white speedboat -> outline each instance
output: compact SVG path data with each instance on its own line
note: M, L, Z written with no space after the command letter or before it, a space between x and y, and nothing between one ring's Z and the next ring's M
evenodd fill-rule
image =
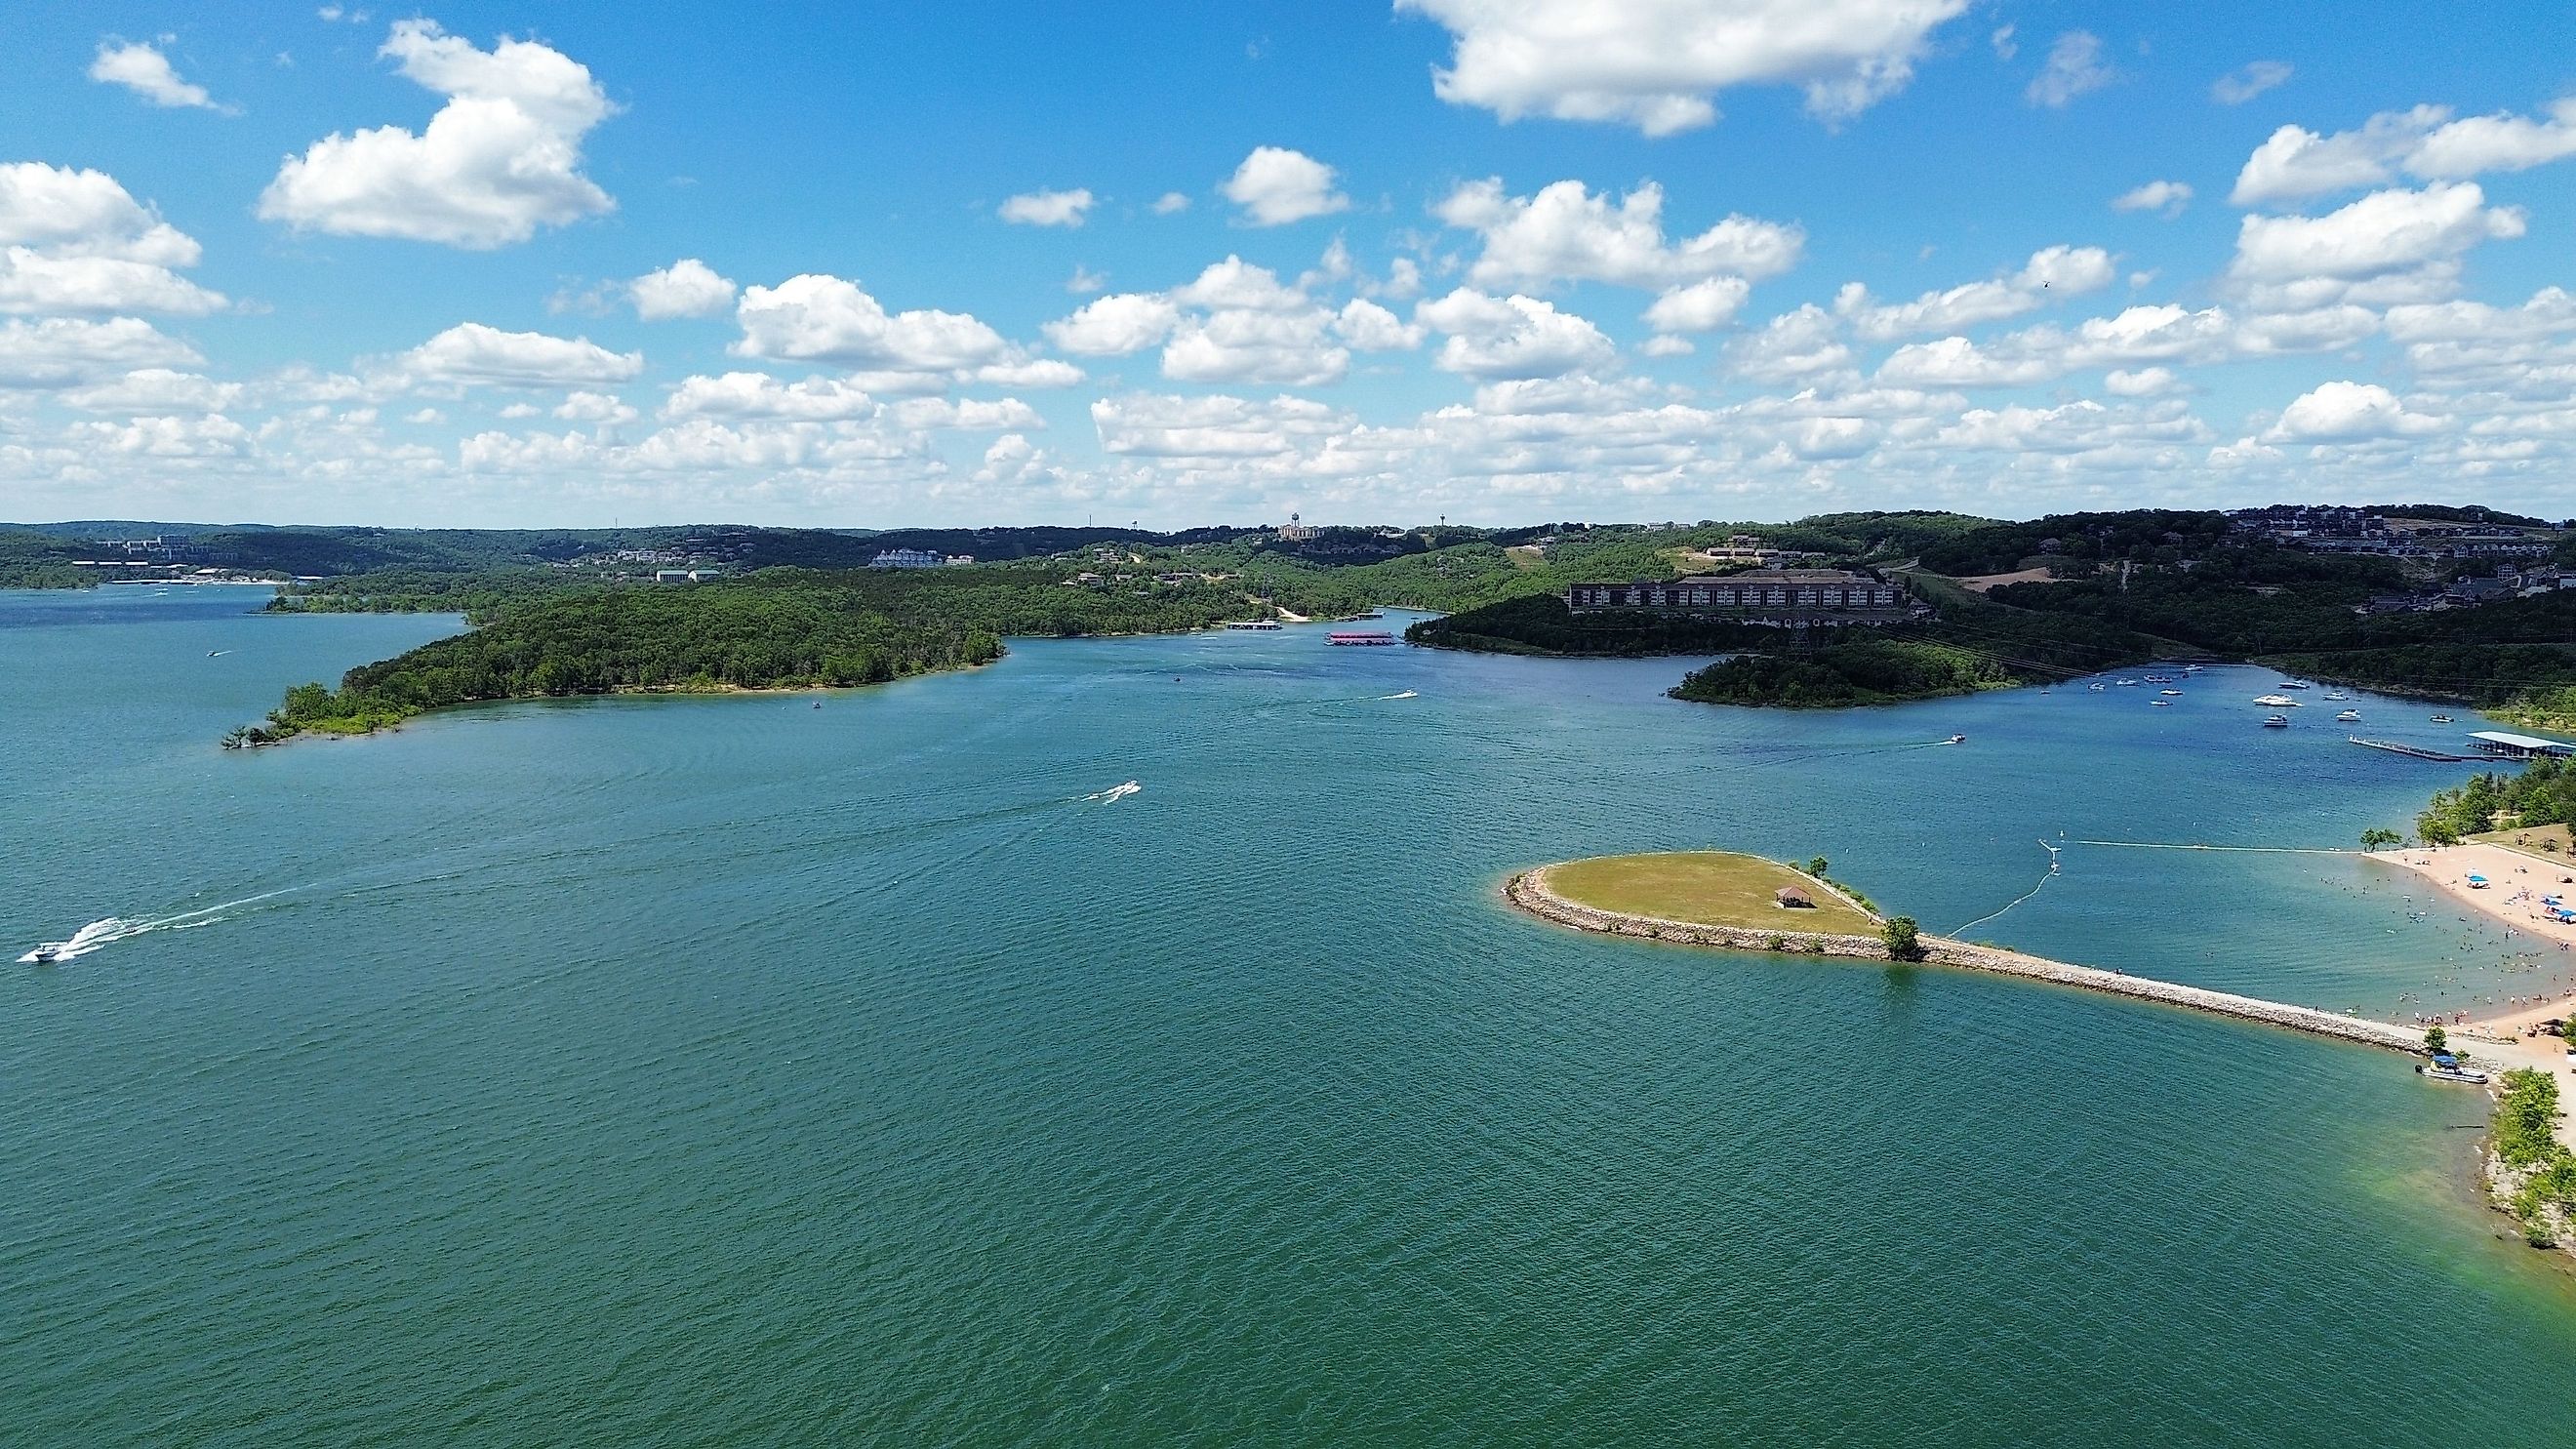
M2286 729L2290 723L2286 716L2277 713L2267 717L2262 723L2262 727L2269 729Z
M2447 725L2453 723L2453 718L2446 714L2435 714L2430 717L2430 723Z
M2279 694L2272 694L2258 697L2252 701L2259 706L2277 709L2297 707L2299 702Z
M2172 701L2168 699L2158 698L2150 702L2152 707L2167 708L2172 707Z
M2177 697L2182 695L2183 691L2171 688L2167 688L2160 691L2161 695L2169 697Z
M2336 721L2345 723L2358 722L2361 718L2359 711L2352 709L2345 709L2335 716Z
M2294 681L2283 681L2277 687L2284 690L2304 690L2312 688L2311 684Z
M2129 678L2121 678L2114 681L2118 686L2127 687L2133 687L2140 683L2139 679Z
M2349 699L2348 695L2339 691L2328 691L2320 697L2328 701L2344 701Z
M2106 688L2105 684L2096 680L2088 685L2088 689L2093 692L2104 692Z
M2418 1065L2416 1071L2429 1079L2477 1085L2485 1085L2490 1079L2486 1072L2474 1068L2437 1064Z

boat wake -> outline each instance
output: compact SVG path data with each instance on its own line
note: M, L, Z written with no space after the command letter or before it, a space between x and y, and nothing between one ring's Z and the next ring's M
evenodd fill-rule
M1380 701L1388 701L1418 698L1417 692L1412 690L1406 690L1397 693L1376 697Z
M135 919L109 916L82 926L66 940L42 943L15 959L22 964L56 963L76 959L116 942L152 932L192 929L217 924L229 918L228 913L282 893L271 892L189 911Z
M2034 887L1992 912L1965 923L1949 934L1956 936L1971 928L1996 919L2040 893L2050 881L2056 878L2060 870L2059 854L2062 848L2042 839L2038 844L2049 854L2049 869Z
M1142 787L1140 782L1131 780L1102 791L1080 797L1085 801L1109 804L1141 792Z

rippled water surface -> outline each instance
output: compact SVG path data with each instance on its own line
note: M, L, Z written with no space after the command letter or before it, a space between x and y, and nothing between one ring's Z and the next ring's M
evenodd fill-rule
M1970 934L2066 958L2380 1014L2406 993L2496 994L2556 973L2348 856L2139 850L2078 840L2338 847L2468 770L2353 749L2324 717L2255 729L2269 674L2221 670L2154 710L2147 689L2033 692L1829 716L1736 712L1663 700L1682 662L1571 663L1323 647L1320 630L1020 645L998 667L844 695L535 703L452 713L381 738L228 756L212 744L281 691L452 630L446 619L244 617L256 592L0 594L0 957L114 918L75 961L0 971L0 1441L48 1444L1681 1441L1804 1444L2576 1442L2576 1290L2475 1206L2464 1184L2479 1106L2370 1051L2004 980L1697 952L1572 935L1501 910L1494 888L1511 867L1601 851L1711 845L1830 860L1884 905L1948 930L2046 885ZM2417 706L2361 699L2368 734L2448 740Z

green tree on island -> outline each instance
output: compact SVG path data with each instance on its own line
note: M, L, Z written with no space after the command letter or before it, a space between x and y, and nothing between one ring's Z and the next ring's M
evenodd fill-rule
M1804 866L1805 873L1819 880L1825 879L1830 864L1826 857L1818 856L1809 859Z
M1926 952L1921 943L1918 924L1912 917L1899 916L1887 919L1882 926L1882 937L1891 960L1911 962L1924 960Z
M2430 1027L2425 1034L2425 1045L2428 1052L2439 1053L2447 1051L2447 1034L2439 1024Z

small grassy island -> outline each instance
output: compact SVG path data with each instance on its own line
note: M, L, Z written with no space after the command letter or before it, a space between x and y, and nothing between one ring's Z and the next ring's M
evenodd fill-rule
M1812 875L1760 857L1729 852L1699 851L1591 858L1547 868L1546 885L1556 896L1598 911L1696 924L1762 931L1788 930L1860 935L1879 932L1882 922L1857 902ZM1783 892L1794 893L1805 905L1782 905Z
M1502 890L1509 904L1551 923L1587 932L1725 949L1886 961L1923 962L2059 985L2205 1012L2413 1054L2426 1051L2415 1028L2036 957L2010 950L1922 933L1909 917L1883 915L1861 896L1824 878L1828 863L1819 858L1799 868L1738 852L1697 851L1603 857L1544 866L1512 874Z

